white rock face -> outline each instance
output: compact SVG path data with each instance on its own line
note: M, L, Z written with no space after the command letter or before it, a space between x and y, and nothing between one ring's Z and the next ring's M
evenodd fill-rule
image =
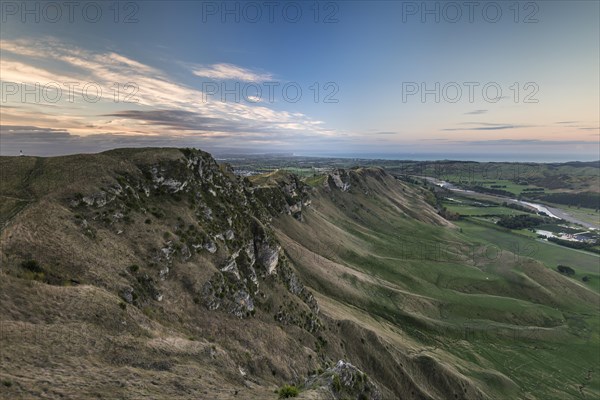
M209 242L205 244L204 243L204 247L209 253L213 254L217 251L217 247L215 243L213 242Z
M133 295L134 289L128 286L124 288L123 288L120 293L121 298L128 303L131 304L133 303Z
M172 254L175 252L173 245L171 241L168 241L166 247L160 249L161 252L163 256L166 261L171 261Z
M291 206L290 207L290 212L292 213L296 213L301 211L302 209L302 204L303 203L299 202Z
M159 171L157 167L154 167L151 169L152 179L155 187L162 186L167 187L171 193L175 193L180 191L184 189L188 185L189 181L181 182L172 178L166 178L160 174L164 173L164 169Z
M263 242L258 246L257 253L258 251L257 257L258 261L263 265L269 275L276 273L276 269L279 259L280 245L271 246L267 243Z
M114 200L115 196L112 196L108 199L106 193L102 192L100 192L89 196L86 196L82 198L82 202L89 206L95 205L97 207L102 207L106 205L110 201Z
M159 250L154 258L154 261L161 266L159 273L159 277L162 281L166 279L170 271L170 267L172 263L173 257L176 251L173 245L173 241L168 241L164 247Z
M159 277L161 280L165 280L168 275L170 268L167 266L166 266L161 269L160 269L159 273Z
M236 257L232 257L227 264L223 267L221 269L222 272L231 274L232 275L238 280L240 280L241 279L239 271L237 266Z
M185 243L181 248L181 258L185 261L189 260L192 256L192 254L189 248Z
M195 170L199 178L203 178L203 161L201 157L197 157L195 156L188 159L187 165L188 169Z
M344 183L338 171L335 171L330 175L332 178L336 186L340 189L345 192L346 191L350 188L350 184L348 183Z
M334 398L359 398L369 400L381 400L383 396L376 385L358 368L347 362L340 360L335 366L327 369L324 373L310 378L306 381L305 385L309 387L319 386L326 387L330 390L333 390L344 396L337 396ZM334 383L334 377L336 377L337 382Z
M249 241L245 246L245 251L250 261L250 266L254 266L256 259L255 251L254 250L254 246L252 241Z
M247 312L254 310L254 304L252 298L249 293L243 290L239 290L241 291L236 292L232 303L229 312L237 317L242 318L246 315Z
M162 183L163 186L165 186L173 192L178 192L182 190L188 185L188 181L182 182L180 182L174 179L170 178L165 180Z

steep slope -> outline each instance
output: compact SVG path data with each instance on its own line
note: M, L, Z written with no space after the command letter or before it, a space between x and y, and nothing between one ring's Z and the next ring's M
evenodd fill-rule
M425 188L398 181L378 169L358 169L347 171L338 171L313 182L311 207L303 213L302 222L284 215L274 222L279 239L303 280L315 292L324 316L352 321L390 344L392 355L378 357L379 369L393 368L394 374L385 381L398 383L394 391L407 394L404 374L412 379L418 392L425 393L433 398L476 398L485 394L493 398L526 398L563 399L597 395L600 381L592 372L599 361L598 320L599 296L575 281L567 279L530 258L536 248L505 248L467 236L437 215L426 201ZM369 352L360 351L362 345L355 343L347 348L358 349L349 356L365 365L369 364ZM392 357L399 361L395 365L389 362Z
M598 350L597 309L598 296L531 260L505 252L491 259L468 237L434 211L426 189L400 182L378 168L341 170L306 180L281 172L249 179L237 178L226 165L218 165L208 153L186 149L120 149L99 154L49 158L2 157L1 216L3 220L0 283L1 339L0 397L5 398L138 398L275 399L277 389L287 383L300 387L303 399L416 399L577 398L578 393L598 394L598 378L592 373L586 381L591 352ZM561 376L543 366L512 365L509 358L523 364L532 351L543 362L555 362L552 356L570 362ZM543 389L527 387L536 380L546 383Z
M193 150L159 149L121 150L92 155L46 158L2 158L2 207L5 225L2 231L2 274L0 295L2 315L2 396L6 398L50 397L163 398L275 398L274 390L285 383L300 385L312 375L314 390L374 398L394 398L390 389L371 382L357 367L344 368L346 382L331 388L340 356L325 349L329 321L321 320L318 303L298 278L268 225L272 213L282 211L269 203L287 195L285 191L267 193L234 176L227 167L219 166L209 154ZM28 201L25 207L15 207L10 198L20 196Z

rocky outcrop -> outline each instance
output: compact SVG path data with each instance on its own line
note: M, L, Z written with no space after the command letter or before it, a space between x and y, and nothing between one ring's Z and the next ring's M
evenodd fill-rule
M211 241L209 241L203 245L203 248L207 250L209 253L213 254L217 251L217 247L215 243Z
M150 169L153 184L155 189L162 187L166 188L170 193L176 193L184 189L190 182L186 180L182 182L172 177L165 176L167 173L166 169L158 166L155 166Z
M129 278L131 291L120 293L127 304L162 299L163 294L158 289L162 282L178 275L173 272L181 261L194 263L196 253L215 258L216 272L195 294L209 310L222 310L246 318L253 310L263 280L271 277L308 306L315 316L319 311L313 295L306 290L287 261L279 277L284 252L269 228L270 217L288 213L301 221L303 209L310 206L310 188L295 175L278 172L269 185L255 187L249 180L236 177L230 167L218 165L210 155L199 150L185 149L179 153L169 152L146 158L140 157L132 160L138 171L130 169L115 176L116 181L87 194L78 194L69 199L71 208L82 216L78 222L85 234L92 235L100 228L110 227L116 234L124 234L133 227L132 221L138 219L154 226L174 217L166 208L165 202L178 202L192 212L193 219L176 216L177 223L164 232L164 243L148 254L140 254L141 265L148 265L135 276ZM307 325L318 326L318 322L313 321ZM303 318L293 318L294 324Z
M369 168L337 169L332 170L327 176L323 183L323 187L326 191L339 190L343 192L347 192L354 188L365 194L369 194L369 186L366 182L366 178L373 178L383 183L387 174L383 169L374 167Z
M347 172L343 170L336 169L329 174L327 178L326 183L330 188L335 187L345 192L349 190L351 185L350 185Z
M272 244L265 240L260 240L255 244L256 254L256 259L259 264L264 270L268 275L275 274L277 271L277 266L279 259L279 253L282 247L278 244Z
M235 264L235 259L226 266L226 273L215 273L211 279L204 284L201 295L205 306L212 311L221 309L239 318L246 318L254 315L254 299L249 291L246 283Z
M289 266L285 261L280 268L282 281L284 282L289 291L297 296L306 304L307 304L313 313L318 314L319 312L319 307L317 302L313 295L302 283L296 274Z
M321 374L310 377L306 381L304 386L310 388L319 387L325 387L333 395L335 399L349 399L382 400L382 395L377 387L365 373L350 363L340 359L334 367L328 369Z
M309 198L311 188L303 182L295 175L289 174L276 173L272 178L272 182L269 184L253 188L253 192L258 199L263 203L267 211L271 216L275 217L281 214L291 215L298 220L303 221L302 213L303 209L310 206L311 202Z
M133 295L134 291L133 288L128 286L129 287L124 287L120 292L119 294L122 299L126 302L130 304L133 303L134 298Z
M239 271L237 266L236 259L239 253L240 252L235 252L230 258L225 266L221 268L221 272L222 272L232 277L237 280L240 280L241 278Z

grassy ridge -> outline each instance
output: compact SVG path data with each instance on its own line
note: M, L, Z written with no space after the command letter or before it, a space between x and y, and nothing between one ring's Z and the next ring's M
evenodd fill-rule
M500 230L487 222L457 221L455 229L406 218L380 195L368 195L351 189L349 193L324 194L315 204L315 214L307 214L305 223L281 226L285 234L336 265L327 264L336 278L324 286L318 285L319 291L341 302L354 304L362 312L393 324L439 359L448 359L460 366L460 372L478 381L497 398L567 399L581 397L580 384L587 397L600 394L598 376L587 372L596 365L600 345L598 317L599 268L596 256L540 242L533 238ZM305 278L315 286L321 272L297 259ZM565 278L553 269L559 263L574 265L577 272L573 279ZM305 237L318 237L320 245L310 244ZM419 190L410 184L398 183L406 190ZM580 281L584 273L592 278L586 283ZM507 214L521 214L518 210L505 209ZM425 211L428 205L422 203L416 206ZM336 244L335 237L344 239ZM371 191L379 189L373 184Z
M196 189L187 195L151 189L151 197L130 180L141 206L118 199L119 205L69 207L70 199L105 191L126 175L150 186L151 166L159 163L168 175L183 183L188 164L179 150L118 150L98 155L16 160L16 173L7 177L2 194L7 200L0 209L2 215L11 215L24 199L36 203L20 213L19 228L1 233L14 244L3 249L14 270L20 270L13 255L25 249L50 272L64 272L65 281L43 283L8 274L2 278L3 327L2 339L7 342L2 374L10 367L14 391L28 384L36 394L49 358L61 365L56 390L65 391L85 386L83 397L123 397L134 388L140 397L171 398L175 392L198 398L275 398L273 383L302 383L302 379L342 358L356 362L391 392L385 398L407 397L430 399L562 399L594 398L600 396L600 380L596 370L600 345L598 257L546 243L502 229L478 217L452 223L438 216L433 195L421 185L400 182L379 169L361 168L339 173L335 178L309 176L311 206L302 206L301 216L279 213L275 199L266 198L283 252L278 254L280 265L297 271L298 281L279 268L278 274L261 276L255 314L241 320L222 309L208 310L201 302L207 280L229 263L231 253L254 241L257 227L238 226L252 221L242 207L259 185L262 193L275 193L286 171L251 178L255 185L244 192L237 185L244 180L219 174L217 166L205 169ZM144 299L145 307L123 302L122 287L132 285L141 296L139 270L155 277L164 299ZM319 301L322 331L311 333L295 317L307 317L308 306L298 302L299 281L308 286ZM190 259L182 246L195 237L191 228L206 230L206 238L219 244L216 254L203 249ZM52 349L40 349L46 343L19 328L50 321L59 333ZM162 280L162 267L151 263L170 252L172 241L178 246ZM577 274L570 279L554 271L557 263L573 266ZM95 390L99 376L128 385L108 384ZM584 273L592 278L585 284L580 280ZM111 351L98 351L97 341ZM294 190L289 179L284 185L290 192ZM226 239L228 229L235 229L233 237ZM202 166L211 161L202 155ZM161 382L155 388L146 382ZM319 398L303 392L304 398ZM116 211L126 211L122 219Z

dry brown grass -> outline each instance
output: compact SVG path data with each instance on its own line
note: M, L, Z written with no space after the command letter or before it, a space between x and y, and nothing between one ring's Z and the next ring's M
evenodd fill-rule
M94 209L74 210L68 203L75 193L92 194L116 183L116 174L142 175L139 169L155 163L182 159L183 153L175 149L151 149L143 150L118 150L99 154L46 159L22 158L0 158L3 167L15 165L10 175L3 175L1 215L14 214L0 234L2 243L0 281L0 399L46 398L51 399L276 399L275 389L286 383L302 384L307 377L341 359L352 362L376 382L386 399L488 399L498 392L516 397L519 389L509 376L496 371L492 362L476 353L472 343L459 337L444 338L445 329L456 329L446 317L466 311L449 307L451 301L440 297L435 276L428 275L393 254L377 254L376 247L382 240L379 234L407 228L419 239L420 229L433 231L450 240L457 240L455 227L441 217L426 203L420 189L397 181L376 168L352 171L355 183L348 192L319 188L312 192L312 206L304 210L303 223L287 215L271 221L288 260L320 304L321 331L309 332L305 327L277 322L273 316L281 308L307 313L309 307L285 287L278 277L261 277L256 316L240 319L222 310L210 311L196 298L205 283L217 272L234 249L221 242L215 255L203 251L189 259L175 257L165 280L158 279L158 267L150 262L158 250L173 236L177 226L195 223L195 215L186 199L176 201L167 196L156 199L166 216L158 218L142 211L132 212L129 223L91 221ZM564 298L580 296L580 288L576 284L553 290L565 281L532 263L516 268L507 258L478 264L462 259L467 274L485 271L507 280L528 283L528 290L471 285L479 300L492 296L523 297L549 305L556 292ZM138 304L125 304L118 292L135 281L136 275L128 268L133 264L156 279L156 286L164 296L161 301L146 299ZM347 260L385 260L393 273L412 279L394 279ZM334 395L325 387L305 388L298 399L330 399ZM44 271L39 276L25 270L20 263L25 260L38 260ZM443 290L457 303L471 294L459 292L458 284ZM510 323L523 323L524 315L501 315ZM277 185L277 173L258 182ZM26 207L19 208L12 196L29 200ZM84 218L95 230L89 235L83 223ZM548 338L555 340L558 330L549 329ZM570 301L556 302L557 306L572 306ZM587 301L597 300L597 296L588 293ZM533 321L540 316L533 311L529 317Z

